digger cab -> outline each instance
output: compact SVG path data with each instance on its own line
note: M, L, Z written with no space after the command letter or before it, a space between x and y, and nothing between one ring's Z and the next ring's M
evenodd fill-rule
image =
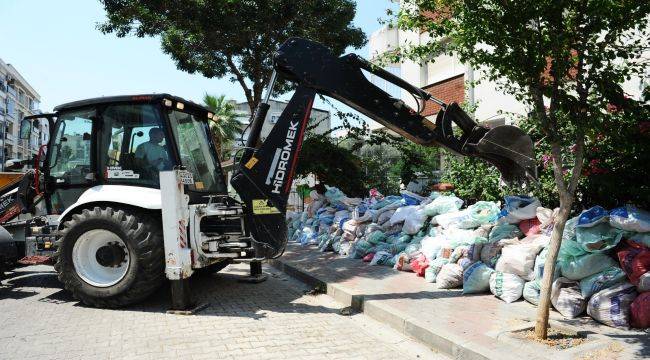
M105 97L68 103L55 108L55 114L51 114L50 139L47 149L41 153L41 171L44 176L44 190L49 213L60 214L75 202L86 190L101 185L121 185L159 189L160 185L160 172L182 167L193 174L194 182L185 187L191 202L200 202L205 195L227 194L227 187L210 134L208 123L213 115L205 108L169 94ZM21 125L21 134L29 134L34 122L24 121Z

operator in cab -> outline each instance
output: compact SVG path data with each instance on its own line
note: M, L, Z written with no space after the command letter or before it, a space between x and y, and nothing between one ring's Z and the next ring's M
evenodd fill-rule
M164 139L164 134L161 128L154 127L149 130L149 141L143 143L137 146L135 153L135 157L145 164L149 165L149 167L158 171L165 170L168 168L169 161L168 156L167 149L160 144Z

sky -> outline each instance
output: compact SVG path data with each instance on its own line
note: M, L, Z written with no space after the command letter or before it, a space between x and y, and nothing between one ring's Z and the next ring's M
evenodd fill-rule
M199 74L188 74L177 69L172 59L162 52L159 39L130 37L118 38L113 34L105 35L96 29L97 24L103 22L105 14L99 0L0 0L0 58L14 66L41 96L41 110L47 112L57 105L71 101L101 96L144 93L170 93L200 103L204 93L223 94L228 98L244 102L245 98L239 85L226 79L208 79ZM396 5L388 0L358 0L354 24L362 29L369 37L372 32L380 28L379 18L386 18L386 8L396 9ZM367 46L354 52L365 57L369 56ZM331 110L328 105L318 100L317 107Z

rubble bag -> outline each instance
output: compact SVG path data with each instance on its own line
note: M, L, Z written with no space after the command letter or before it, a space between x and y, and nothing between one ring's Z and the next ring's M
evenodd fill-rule
M537 218L533 218L533 219L522 220L519 224L519 228L524 235L528 236L541 233L541 228L540 230L541 223Z
M402 253L395 256L397 257L397 258L395 262L394 269L398 270L399 271L404 271L408 272L412 271L409 261L409 257L406 253Z
M630 324L630 309L631 303L636 299L637 295L634 285L626 282L618 285L614 287L603 290L593 295L588 304L587 309L587 314L597 321L613 327L625 328L629 328Z
M410 261L410 264L411 270L417 274L417 276L423 277L426 269L429 266L428 261L424 255L421 255Z
M638 243L628 240L625 247L618 251L617 255L621 266L627 275L631 283L637 286L641 277L650 271L650 249ZM647 279L646 277L645 283L647 283Z
M371 262L373 259L375 255L375 253L367 253L362 259L363 262Z
M498 271L517 275L524 279L529 281L535 278L534 267L536 256L541 250L543 245L537 241L532 243L524 243L506 246L501 250L501 255L496 263L495 269Z
M443 266L449 263L449 260L444 258L439 258L430 262L428 267L425 272L425 279L430 282L435 282L439 273Z
M604 252L616 246L622 239L624 231L610 226L608 223L601 223L596 225L588 227L581 227L577 225L575 231L577 244L586 252Z
M366 241L370 243L371 244L376 245L382 242L386 242L386 235L380 230L376 230L370 234L366 237Z
M639 281L637 285L637 289L639 292L643 292L650 291L650 272L646 272L646 273L640 276Z
M577 257L570 257L559 260L560 267L562 276L572 280L580 280L603 271L609 267L616 266L616 262L609 256L605 254L595 253L592 253Z
M468 218L469 214L468 209L464 209L466 210L445 213L434 217L435 222L441 226L445 229L450 229L448 228L456 227L462 221Z
M503 218L499 220L512 224L517 224L523 220L531 219L536 217L536 209L542 205L537 198L528 196L505 196L505 202L504 211L502 211Z
M500 210L496 203L484 201L480 201L468 207L466 216L455 225L459 228L466 229L473 229L479 227L480 225L492 223L496 221Z
M463 270L460 265L456 264L449 263L442 266L442 267L436 278L436 284L439 289L449 289L456 288L461 286L463 281Z
M371 261L370 260L370 265L387 265L394 255L389 252L385 251L378 251L373 257Z
M517 225L509 224L496 224L492 229L489 234L488 238L489 242L494 242L498 241L502 239L521 238L524 236L520 229Z
M525 283L523 291L523 296L525 300L532 304L537 306L539 304L539 300L541 291L541 280L534 280Z
M641 294L631 303L630 308L630 325L635 328L639 328L644 329L650 327L650 292L646 292Z
M582 212L578 217L577 227L591 227L599 224L604 222L608 222L608 211L600 206L595 206L591 208Z
M551 295L551 303L556 310L565 317L572 319L577 317L585 311L586 305L586 301L581 292L578 282L561 277L553 281Z
M604 289L612 287L626 280L626 275L620 267L614 266L600 272L580 280L579 284L582 295L586 300L594 294Z
M427 236L421 240L421 250L424 255L430 260L436 259L436 256L442 247L443 239L438 237L433 237Z
M463 294L481 293L489 291L490 287L489 281L490 277L494 270L490 268L481 262L476 262L464 269L463 276Z
M650 212L642 210L628 204L627 206L614 209L610 212L609 221L610 225L619 229L641 233L644 232L650 232Z
M431 202L424 206L424 210L427 216L433 216L443 214L450 212L458 211L461 207L464 201L454 196L447 196L443 195L437 197Z
M494 271L490 277L490 292L494 295L507 303L511 303L522 297L525 281L517 275Z
M519 239L515 238L510 239L502 239L498 241L494 242L489 242L483 245L481 249L481 253L480 260L487 265L491 267L495 266L501 254L502 248L509 245L519 244Z
M410 214L405 220L402 229L403 233L411 235L417 234L423 227L426 220L427 220L427 216L422 208L417 207L415 211Z

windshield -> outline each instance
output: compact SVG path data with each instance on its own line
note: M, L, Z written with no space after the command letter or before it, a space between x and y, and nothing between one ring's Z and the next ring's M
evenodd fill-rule
M213 153L210 144L210 139L208 134L206 122L200 120L194 115L177 111L171 111L169 115L170 123L173 134L178 146L182 164L194 175L194 185L188 185L190 190L214 193L225 193L226 189Z

